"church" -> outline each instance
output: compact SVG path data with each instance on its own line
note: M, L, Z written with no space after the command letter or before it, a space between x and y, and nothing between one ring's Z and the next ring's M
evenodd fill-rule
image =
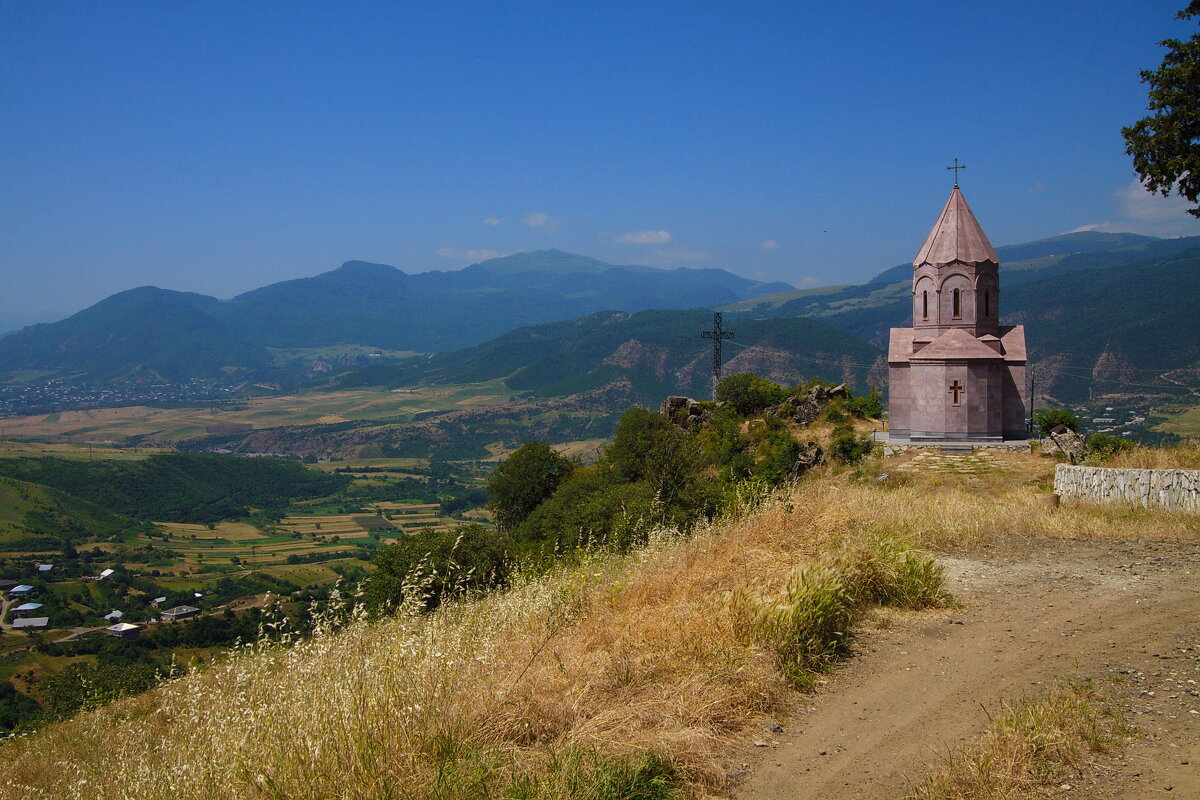
M955 182L951 195L915 259L912 286L912 328L891 328L888 355L889 381L889 440L898 444L985 443L1026 439L1025 412L1026 345L1023 326L1000 326L999 259Z

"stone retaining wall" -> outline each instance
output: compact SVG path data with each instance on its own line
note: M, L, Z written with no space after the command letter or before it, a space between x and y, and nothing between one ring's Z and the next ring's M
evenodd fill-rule
M1183 470L1165 469L1161 470L1090 467L1058 464L1055 471L1054 491L1061 496L1082 499L1100 503L1127 503L1200 513L1200 470Z

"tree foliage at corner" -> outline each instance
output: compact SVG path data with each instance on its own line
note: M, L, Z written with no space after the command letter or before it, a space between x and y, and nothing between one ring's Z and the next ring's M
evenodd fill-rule
M504 531L511 530L527 518L537 506L550 497L575 468L575 463L554 451L548 444L530 441L524 444L497 467L487 485L489 500L487 507L493 512L498 527Z
M1157 71L1141 71L1142 81L1148 84L1148 107L1152 114L1123 129L1127 153L1132 156L1135 169L1148 189L1167 196L1173 189L1195 205L1200 197L1200 32L1185 42L1170 38L1161 42L1168 51ZM1177 15L1181 20L1200 16L1200 0L1193 0ZM1200 218L1200 203L1187 213Z

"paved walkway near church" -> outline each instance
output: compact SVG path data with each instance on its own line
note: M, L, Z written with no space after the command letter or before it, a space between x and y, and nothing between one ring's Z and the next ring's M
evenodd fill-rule
M1055 796L1112 800L1155 797L1200 797L1200 544L1014 539L990 551L942 556L950 589L963 606L957 609L911 615L892 627L866 632L856 640L855 656L833 674L792 718L780 720L785 732L758 736L771 747L747 746L743 758L750 773L734 793L739 800L853 798L857 800L897 800L951 749L971 742L987 728L987 714L1005 700L1043 696L1056 680L1094 678L1130 700L1129 721L1145 734L1120 756L1103 759Z

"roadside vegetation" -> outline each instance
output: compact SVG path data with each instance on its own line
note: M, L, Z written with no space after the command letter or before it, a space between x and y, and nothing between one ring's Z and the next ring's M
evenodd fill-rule
M1097 757L1111 755L1122 750L1129 739L1139 735L1126 721L1121 707L1090 682L1059 685L1044 697L1006 703L991 719L988 730L978 742L951 752L944 763L912 790L905 800L1004 800L1008 798L1046 796L1071 790L1071 784Z

